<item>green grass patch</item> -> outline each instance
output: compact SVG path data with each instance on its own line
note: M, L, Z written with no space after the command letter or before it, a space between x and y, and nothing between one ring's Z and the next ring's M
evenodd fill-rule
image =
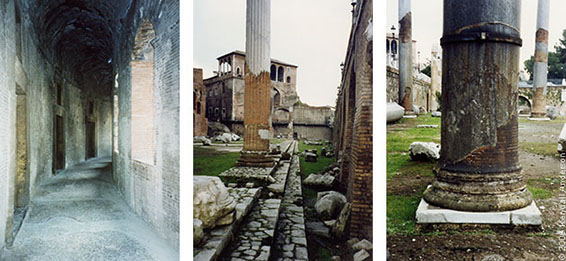
M527 142L520 142L519 144L519 148L524 151L535 154L539 155L550 156L556 156L558 155L557 150L557 143L547 143Z
M321 148L325 146L321 145L305 145L301 140L298 145L300 153L308 149L317 149L318 157L316 162L306 162L305 157L301 156L300 159L300 166L302 175L306 178L309 175L313 173L319 173L333 163L335 159L333 158L328 158L321 156Z
M219 174L232 167L233 167L239 156L239 152L223 152L217 151L213 149L195 146L193 147L194 171L194 175L218 176Z
M546 189L538 187L530 186L532 185L527 185L527 189L532 193L534 199L547 199L552 197L552 192Z
M417 209L421 196L415 196L387 195L387 234L415 234L415 213Z
M551 238L555 237L552 233L544 232L536 232L534 233L528 233L527 236L530 237L538 237Z
M328 250L324 248L320 247L319 247L317 251L318 256L318 260L328 261L332 260L332 253Z

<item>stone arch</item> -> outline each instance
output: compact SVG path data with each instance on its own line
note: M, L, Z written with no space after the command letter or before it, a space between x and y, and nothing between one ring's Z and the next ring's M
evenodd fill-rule
M290 118L290 113L288 109L284 108L279 108L275 110L273 116L273 122L285 122L283 123L289 122Z
M281 95L279 91L275 88L273 88L273 93L274 91L273 98L273 106L280 106L281 102Z
M154 28L149 20L144 20L137 30L134 47L132 52L131 69L131 159L147 164L154 165L154 156L155 152L154 143L155 134L154 119L154 49L152 42L155 38L155 33Z
M519 94L518 99L517 107L519 111L519 114L530 114L532 109L532 103L528 97L521 95L520 96Z

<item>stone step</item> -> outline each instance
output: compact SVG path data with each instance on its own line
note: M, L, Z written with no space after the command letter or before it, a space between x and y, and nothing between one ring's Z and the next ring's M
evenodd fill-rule
M307 242L305 230L301 178L298 174L300 169L300 164L298 155L294 155L289 169L289 175L287 179L287 183L281 205L281 210L279 214L279 222L277 228L275 241L273 245L273 249L272 260L308 260Z

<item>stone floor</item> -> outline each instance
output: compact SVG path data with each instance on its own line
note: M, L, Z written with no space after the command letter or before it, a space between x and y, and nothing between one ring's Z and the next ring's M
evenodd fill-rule
M234 241L231 245L228 256L232 257L232 261L245 260L268 260L270 255L273 238L276 227L281 201L280 199L260 199L254 207L248 217L244 220L244 224L240 230Z
M308 260L307 242L305 228L305 224L301 183L301 178L298 174L299 170L299 158L296 154L292 159L292 162L289 173L288 182L285 190L285 194L282 200L279 218L280 220L278 225L274 247L275 248L273 256L273 260Z
M223 260L308 260L307 243L304 222L304 216L302 202L301 178L298 174L300 168L299 157L295 155L289 160L282 160L274 174L275 183L271 184L269 191L274 192L271 186L276 185L281 187L281 193L274 193L264 194L264 198L260 199L244 222L224 256ZM294 154L299 150L296 142L282 143L283 150Z
M129 208L112 182L111 158L89 160L85 163L67 169L40 185L30 205L21 227L12 246L0 253L0 260L179 260L179 251L165 242L153 229L134 213Z

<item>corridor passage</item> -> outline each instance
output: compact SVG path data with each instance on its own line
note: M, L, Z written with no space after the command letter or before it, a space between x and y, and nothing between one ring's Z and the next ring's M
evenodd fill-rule
M5 252L0 254L0 260L179 260L178 251L171 246L146 223L129 208L112 180L112 164L110 156L105 158L95 158L66 169L39 185L35 196L30 204L22 225L14 240L12 247L6 247Z

